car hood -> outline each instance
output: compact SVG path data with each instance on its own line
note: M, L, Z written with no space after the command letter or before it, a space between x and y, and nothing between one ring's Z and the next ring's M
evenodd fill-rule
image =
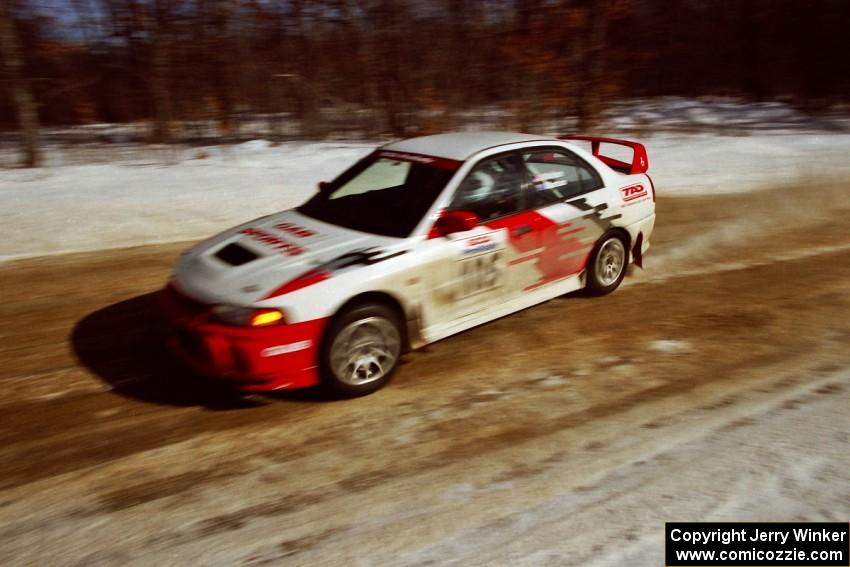
M247 305L266 299L282 286L312 270L344 260L343 265L350 267L393 252L402 244L404 240L359 232L316 220L292 210L254 220L224 232L195 246L182 256L177 264L172 283L183 292L201 302Z

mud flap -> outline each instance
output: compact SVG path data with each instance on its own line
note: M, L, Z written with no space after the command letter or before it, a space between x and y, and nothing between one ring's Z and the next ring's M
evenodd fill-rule
M642 262L643 262L642 251L642 244L643 238L641 232L636 239L635 244L632 250L633 263L640 268L643 269Z
M407 347L411 350L415 350L425 346L427 342L422 332L423 319L421 305L417 304L412 310L412 315L406 320L407 330Z

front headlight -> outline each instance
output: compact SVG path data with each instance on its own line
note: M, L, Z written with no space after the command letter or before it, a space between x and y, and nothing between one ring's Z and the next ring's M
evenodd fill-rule
M283 314L280 310L271 308L256 308L225 305L217 305L212 308L212 315L220 321L230 325L243 326L258 327L285 323Z

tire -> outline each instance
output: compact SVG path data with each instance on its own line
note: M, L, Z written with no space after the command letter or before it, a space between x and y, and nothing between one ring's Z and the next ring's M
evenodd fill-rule
M628 261L628 247L623 237L616 233L608 233L598 240L590 256L587 269L585 290L591 295L599 296L609 294L619 287L626 274Z
M348 308L335 317L330 325L320 352L320 372L323 386L332 396L349 398L367 395L381 388L389 382L397 367L402 353L403 337L400 316L393 308L377 303L358 305Z

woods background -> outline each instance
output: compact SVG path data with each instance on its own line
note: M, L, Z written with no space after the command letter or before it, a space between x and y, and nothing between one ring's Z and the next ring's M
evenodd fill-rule
M20 132L26 166L38 163L39 126L102 123L146 123L149 141L170 142L188 139L203 126L225 139L237 135L240 120L264 120L270 137L322 137L345 128L367 135L404 136L456 128L468 112L489 112L506 118L505 128L531 131L542 117L563 119L565 128L592 131L608 100L664 95L729 96L747 100L781 100L816 111L850 99L850 65L845 38L850 20L850 1L835 0L282 0L0 0L0 48L3 74L0 92L0 129Z

